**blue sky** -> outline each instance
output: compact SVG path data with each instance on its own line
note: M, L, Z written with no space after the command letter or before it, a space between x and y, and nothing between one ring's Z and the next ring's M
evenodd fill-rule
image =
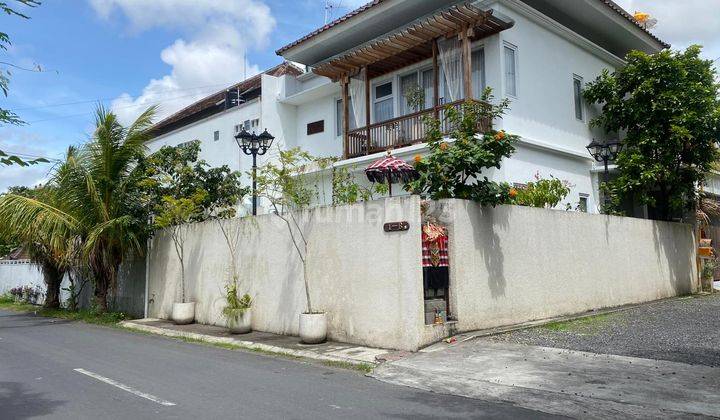
M1 15L2 29L12 37L13 45L2 59L28 69L40 64L44 72L13 70L9 97L1 99L3 108L14 109L29 124L22 127L0 127L0 150L59 158L68 145L81 142L88 138L93 119L93 109L98 101L114 109L124 120L129 120L151 104L160 103L162 116L243 78L243 67L247 76L281 62L273 51L323 24L325 0L42 0L42 6L25 11L32 18L27 20ZM659 22L656 33L681 48L693 42L705 43L708 57L720 57L720 15L715 12L720 0L618 0L629 11L642 10L657 16ZM30 168L0 167L0 191L11 185L32 185L42 180L49 169L49 164ZM336 17L361 4L364 0L335 0L333 13ZM685 24L690 19L695 23L691 29Z

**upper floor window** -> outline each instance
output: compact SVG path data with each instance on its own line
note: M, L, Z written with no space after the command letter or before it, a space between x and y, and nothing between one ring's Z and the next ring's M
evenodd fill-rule
M374 121L378 122L388 120L394 118L393 99L393 87L392 80L384 83L374 86L374 101L373 105Z
M214 131L213 136L214 141L219 141L220 137L220 132L218 131Z
M582 91L583 81L582 77L575 75L573 77L573 84L574 104L575 116L577 120L584 121L584 111Z
M517 95L517 47L509 44L505 44L504 49L504 58L505 92L506 95L516 97Z
M471 55L472 79L473 98L480 98L485 87L485 76L484 53L484 49L480 48L473 51Z
M406 115L426 109L432 108L434 103L434 72L432 68L418 70L400 77L400 103L399 107L401 115ZM421 98L415 99L422 99L422 103L410 105L409 102L411 90L419 90L422 94Z

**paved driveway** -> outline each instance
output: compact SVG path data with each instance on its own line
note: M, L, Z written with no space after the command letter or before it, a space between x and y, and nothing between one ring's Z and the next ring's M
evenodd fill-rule
M436 392L486 400L510 402L519 407L531 407L535 410L578 418L667 418L720 417L720 369L717 365L719 344L717 326L717 309L720 299L713 296L672 300L646 305L621 313L498 336L473 340L453 345L439 344L404 359L382 365L373 372L373 376L384 381Z
M666 300L639 306L625 311L569 322L552 324L542 327L518 331L492 337L492 341L570 349L598 353L630 356L720 367L720 293L707 296L691 296Z

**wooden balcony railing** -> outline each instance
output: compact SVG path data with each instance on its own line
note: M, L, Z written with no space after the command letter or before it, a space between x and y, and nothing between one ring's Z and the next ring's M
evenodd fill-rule
M441 129L444 135L453 130L446 116L447 108L451 107L461 112L464 100L454 102L388 120L372 124L368 126L349 131L346 155L349 158L375 153L419 143L425 142L427 135L427 127L423 120L424 116L437 114L441 122ZM478 121L481 132L491 128L491 121Z

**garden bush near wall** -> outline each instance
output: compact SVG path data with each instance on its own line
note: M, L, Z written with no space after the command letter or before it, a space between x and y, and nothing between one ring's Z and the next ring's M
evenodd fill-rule
M534 182L528 182L527 185L521 188L512 188L509 193L510 198L509 203L517 205L544 208L554 208L570 193L571 184L567 181L556 178L551 175L548 179L541 178L539 173L536 173ZM570 203L566 203L566 210L572 209Z
M27 286L18 286L10 289L9 293L13 300L18 303L35 304L39 303L41 301L44 294L38 285L33 287L25 285Z

